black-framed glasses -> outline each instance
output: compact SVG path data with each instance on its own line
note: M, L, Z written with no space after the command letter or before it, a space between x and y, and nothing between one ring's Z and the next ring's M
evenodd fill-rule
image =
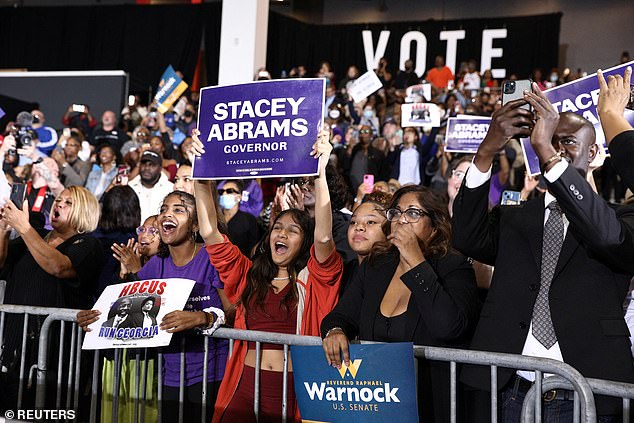
M159 233L159 229L155 227L150 227L140 226L136 228L136 232L138 236L143 235L141 234L146 234L150 236L155 236Z
M430 216L429 213L421 209L413 208L409 208L403 211L397 208L392 208L387 210L386 215L388 221L398 221L404 213L407 223L415 223L419 221L423 216Z
M225 194L240 194L240 192L232 188L229 188L225 189L218 189L218 194L221 196Z
M370 129L363 129L359 131L359 133L366 134L371 134L372 132L372 130Z

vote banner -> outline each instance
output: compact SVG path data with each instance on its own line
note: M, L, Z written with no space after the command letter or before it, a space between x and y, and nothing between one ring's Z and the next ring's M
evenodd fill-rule
M411 104L401 104L401 127L436 127L440 126L440 110L436 104L432 103L415 103Z
M450 117L447 122L445 151L455 153L470 153L475 154L486 135L488 131L491 119L490 117L470 116L461 116L457 117Z
M413 343L390 343L388 344L350 344L350 364L347 368L343 363L340 369L328 366L322 346L291 346L295 393L303 422L347 422L418 422L418 414L413 351Z
M590 75L550 89L545 91L544 94L554 106L558 112L573 112L584 117L592 123L595 127L597 144L607 150L606 140L602 129L596 108L598 101L600 88L596 73ZM616 66L603 71L606 82L609 75L619 75L623 76L626 68L634 65L634 61ZM626 119L630 124L634 125L634 111L626 108L624 115Z
M325 79L319 78L258 81L236 85L201 88L198 122L205 153L195 159L193 169L193 177L200 179L236 179L258 177L282 177L314 175L318 172L318 161L309 155L323 121Z
M92 309L102 312L98 320L88 327L92 330L86 333L82 349L88 350L112 348L151 347L156 347L169 345L173 334L159 329L159 325L165 315L176 310L183 310L195 283L192 279L170 278L129 282L107 286Z
M187 89L188 84L181 79L176 73L172 66L170 64L163 74L159 83L158 90L154 98L157 104L159 112L166 113L173 104L182 94Z

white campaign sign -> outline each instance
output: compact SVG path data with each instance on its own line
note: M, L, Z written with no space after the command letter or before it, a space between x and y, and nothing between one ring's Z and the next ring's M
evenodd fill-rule
M436 104L430 103L416 103L412 104L401 104L401 127L436 127L440 126L440 110Z
M172 334L159 329L159 325L164 316L170 312L183 309L196 282L188 279L170 278L129 282L108 286L103 292L92 309L101 311L100 319L89 326L90 332L86 333L82 349L88 350L114 348L132 348L156 347L169 345Z
M355 103L357 103L363 100L378 90L383 86L380 80L374 71L370 70L355 80L354 84L349 88L348 92L352 97Z

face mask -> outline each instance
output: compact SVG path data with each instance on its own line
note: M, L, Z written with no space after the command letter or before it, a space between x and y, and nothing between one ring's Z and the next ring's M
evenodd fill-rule
M373 117L374 116L374 112L371 110L364 110L364 117L368 118L368 119Z
M226 194L219 197L219 204L221 208L225 210L229 210L233 208L237 202L235 196L232 194Z
M558 74L556 73L552 73L550 77L550 81L554 83L557 82L558 78Z
M336 109L331 109L328 113L329 117L332 119L338 119L340 116L340 111Z

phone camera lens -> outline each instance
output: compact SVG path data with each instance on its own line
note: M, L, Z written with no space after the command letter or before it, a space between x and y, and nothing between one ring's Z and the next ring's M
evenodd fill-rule
M511 94L515 92L515 85L516 87L515 81L508 81L504 83L503 92L505 94Z

